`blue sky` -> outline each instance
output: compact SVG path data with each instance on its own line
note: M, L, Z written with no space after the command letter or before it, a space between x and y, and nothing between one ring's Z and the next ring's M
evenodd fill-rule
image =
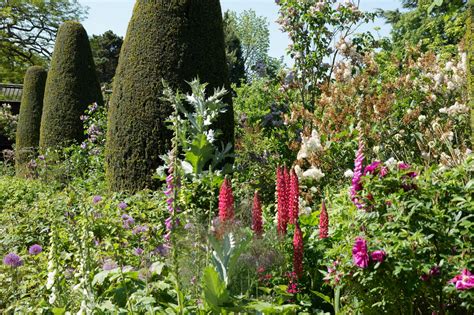
M127 26L132 13L133 6L135 2L134 0L79 0L80 3L89 7L89 12L88 17L83 23L89 35L96 34L100 34L108 30L111 30L119 35L124 36L126 32ZM269 55L275 57L280 57L285 55L285 50L289 43L288 36L279 30L279 25L275 22L278 17L278 7L273 0L221 0L221 4L224 11L228 9L238 12L248 9L252 9L256 11L258 15L266 17L269 23L270 35L270 48ZM372 11L377 8L386 9L395 9L400 7L400 0L360 0L360 6L363 11ZM378 32L382 36L389 35L390 27L381 20L371 25L366 26L361 30L373 29L374 25L382 29ZM288 58L284 58L286 62L289 62Z

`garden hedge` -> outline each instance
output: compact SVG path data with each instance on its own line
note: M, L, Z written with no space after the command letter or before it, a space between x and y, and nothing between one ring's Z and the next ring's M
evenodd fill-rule
M170 147L171 133L165 124L172 111L171 105L162 101L163 92L162 79L174 89L189 91L189 87L186 82L198 76L201 82L207 82L211 93L214 88L224 86L229 88L221 10L219 0L192 0L152 1L140 0L136 3L121 52L108 114L108 130L106 150L107 176L109 187L117 191L134 191L153 186L152 173L162 162L159 156L166 153ZM220 141L234 143L234 125L231 93L224 100L230 105L228 111L219 118L214 126L224 131Z
M77 22L67 21L59 27L46 85L40 136L40 145L42 149L60 146L76 141L81 141L84 137L83 125L80 117L84 112L88 105L95 102L103 106L103 99L94 64L88 36L81 24Z
M27 71L25 75L19 117L16 134L16 167L18 175L23 175L25 163L29 162L39 145L40 129L41 119L43 107L43 101L47 76L46 70L39 66L31 66Z

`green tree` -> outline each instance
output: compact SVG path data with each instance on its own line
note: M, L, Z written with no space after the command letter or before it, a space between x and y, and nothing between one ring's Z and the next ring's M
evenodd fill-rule
M218 87L229 87L225 50L221 8L218 0L174 0L170 1L160 0L155 1L137 0L122 49L114 82L114 88L110 103L106 151L107 177L109 187L113 190L121 190L134 191L153 186L152 174L162 162L159 156L166 153L170 147L171 134L166 122L173 110L169 104L163 101L163 79L174 89L190 92L187 82L198 76L202 82L209 83L208 88L209 92ZM215 129L220 129L223 133L219 139L223 143L233 143L234 135L234 123L231 94L227 94L224 101L229 105L226 112L222 114L214 125Z
M46 70L39 66L31 66L27 71L24 80L22 98L16 134L16 167L18 175L24 175L25 169L25 165L34 155L39 144L41 119L43 106L43 100L47 75Z
M241 81L246 81L245 62L243 58L243 54L241 42L239 38L236 33L234 20L230 16L228 10L224 14L223 23L225 38L226 54L229 73L230 82L240 87Z
M93 35L90 39L91 46L95 64L98 77L100 83L111 83L115 73L118 63L120 52L123 42L123 38L117 35L111 31L108 31L101 35Z
M457 46L464 36L466 32L466 4L465 0L402 0L402 7L409 11L401 11L399 10L382 12L388 23L392 24L392 33L393 48L398 51L403 52L406 46L415 46L419 45L423 52L429 50L442 53L445 52L452 54L457 53Z
M245 65L245 70L248 76L255 75L255 71L258 70L258 64L266 61L270 44L269 35L269 23L265 17L258 16L254 10L246 10L237 15L237 13L232 11L227 11L227 24L231 25L240 41L242 46L242 55Z
M61 23L68 20L80 20L85 17L87 10L79 4L77 0L52 0L44 1L2 0L0 6L0 81L21 82L24 74L28 66L36 64L46 65L51 56L51 51L58 28Z
M41 124L40 145L42 149L63 145L75 140L80 141L84 136L82 122L80 118L87 106L95 102L102 106L103 101L99 83L97 78L88 36L81 24L77 22L65 22L59 29L45 89L44 106Z

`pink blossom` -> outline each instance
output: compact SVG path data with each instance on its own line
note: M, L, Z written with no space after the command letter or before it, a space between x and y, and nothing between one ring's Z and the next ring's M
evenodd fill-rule
M354 245L352 250L353 258L353 263L357 266L361 268L368 268L369 258L367 251L367 249L366 240L360 237L357 237Z
M457 290L466 290L474 288L474 276L471 272L466 269L464 269L461 274L456 276L448 282L450 283L454 283Z
M362 186L361 181L363 164L364 156L363 152L364 148L364 145L362 141L359 141L359 148L357 152L355 161L354 166L354 173L352 181L351 196L351 198L353 202L359 209L363 208L363 204L361 203L357 197L358 191L362 190Z
M377 251L373 251L370 255L371 259L376 262L382 263L384 260L386 256L386 253L382 250L375 250Z

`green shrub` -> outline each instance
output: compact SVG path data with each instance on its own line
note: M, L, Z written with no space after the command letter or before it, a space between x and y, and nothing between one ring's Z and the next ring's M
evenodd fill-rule
M24 81L22 98L19 118L16 135L16 164L17 172L20 176L24 171L24 164L27 163L34 153L39 144L41 118L43 106L43 101L45 85L46 83L47 73L42 67L34 66L28 69L25 76Z
M44 149L63 145L73 141L81 141L84 137L82 124L80 117L89 104L96 102L102 106L103 101L97 77L87 34L81 24L76 22L65 22L59 29L46 85L44 100L44 106L41 124L40 141L40 147Z
M107 177L110 188L114 190L128 190L133 191L154 186L151 177L152 173L161 163L159 156L167 152L170 146L171 133L166 126L166 121L173 109L162 100L163 90L162 80L166 81L172 88L188 92L190 87L185 83L198 76L201 82L208 82L209 93L215 88L224 86L228 89L228 79L220 5L218 0L206 1L172 1L166 4L161 1L137 1L122 49L115 79L114 89L110 106L106 153ZM233 143L234 134L233 111L231 105L228 109L214 124L212 128L221 129L223 133L219 140L224 144ZM225 103L231 104L231 97L229 93L225 98Z

